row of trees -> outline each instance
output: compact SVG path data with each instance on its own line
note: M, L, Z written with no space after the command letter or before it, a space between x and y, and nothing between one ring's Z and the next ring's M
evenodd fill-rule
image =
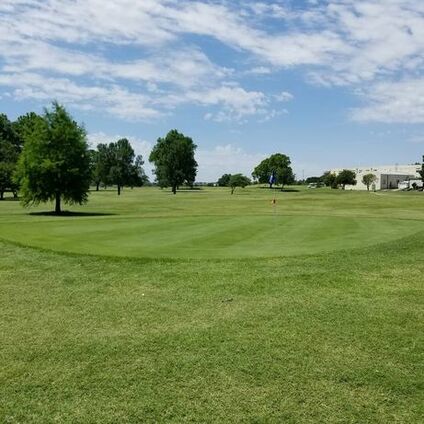
M118 195L121 195L121 189L125 186L135 187L143 185L149 181L142 166L144 162L141 155L136 156L133 148L128 140L124 138L114 143L104 144L99 144L96 150L90 150L90 162L92 181L95 184L97 192L102 183L105 188L109 185L116 185Z
M98 191L100 186L116 185L119 195L123 186L141 186L149 182L142 166L144 162L141 155L136 156L134 151L128 140L124 138L114 143L98 145L96 150L90 150L93 181ZM198 165L194 157L194 153L197 147L191 138L187 137L175 130L171 130L164 138L159 138L149 157L149 161L155 164L154 172L157 183L160 187L171 187L173 193L176 194L177 188L185 183L192 188L195 181Z
M124 186L140 186L146 183L148 179L142 166L144 162L141 155L136 155L128 139L121 139L114 143L100 144L93 150L89 150L85 128L75 122L64 107L54 101L51 110L45 110L43 115L31 113L19 118L14 122L9 121L6 115L0 115L0 198L3 199L5 190L12 191L16 198L20 190L22 203L26 206L42 202L55 201L55 213L61 213L61 202L82 204L87 201L90 184L95 184L97 191L100 186L116 185L118 196ZM192 140L175 130L169 132L165 138L159 138L149 158L155 165L155 174L158 185L162 187L171 187L174 194L181 184L194 185L197 169L197 163L194 158L196 146Z
M2 200L5 192L8 190L12 192L15 198L18 196L19 184L14 177L16 171L18 160L23 148L25 138L39 125L42 118L34 113L30 113L20 117L12 123L5 114L0 114L0 199Z
M336 189L340 187L344 190L347 185L357 185L356 174L354 171L345 169L337 174L333 173L329 171L325 172L321 177L316 177L316 183L322 183L329 187ZM371 173L363 175L362 182L366 187L369 192L371 186L377 181L377 176Z
M285 185L292 184L295 182L295 177L291 166L291 162L288 156L280 153L276 153L265 159L255 167L252 173L252 176L255 181L262 184L267 183L271 189L275 185L281 185L282 190ZM236 187L244 187L251 184L251 180L247 177L241 174L223 174L218 180L217 185L223 187L231 187L231 194L233 194Z
M328 187L335 188L342 187L343 191L347 185L356 185L357 183L356 176L356 172L349 170L345 169L337 174L329 171L325 172L319 179L320 181Z
M144 162L142 156L137 156L128 140L124 138L109 144L99 144L95 150L89 150L84 127L77 124L63 107L55 102L51 110L46 109L43 115L32 113L19 117L15 122L9 121L6 115L0 115L0 200L6 190L11 190L16 198L20 189L24 206L41 202L55 201L55 212L60 213L62 200L69 204L86 202L90 184L95 184L97 191L100 186L116 185L118 196L124 186L140 186L146 183L148 179L142 167ZM191 138L187 137L176 130L172 130L163 138L159 138L148 159L155 165L154 173L159 187L171 187L174 195L182 184L193 186L197 173L197 163L194 155L197 147ZM254 180L259 183L268 183L271 188L275 185L293 184L295 180L289 157L279 152L265 159L255 167L252 173ZM350 170L344 170L337 174L327 172L318 179L326 185L335 188L356 184L356 174ZM238 187L244 187L251 184L251 179L241 174L223 174L217 185L231 187L231 194ZM376 179L374 174L366 174L362 180L369 188ZM424 163L421 173L424 179Z

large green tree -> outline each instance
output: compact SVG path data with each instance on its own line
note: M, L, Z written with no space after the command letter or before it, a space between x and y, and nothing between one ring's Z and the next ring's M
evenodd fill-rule
M4 196L4 192L8 190L14 192L14 197L17 197L18 185L14 180L13 177L16 167L18 159L22 146L22 140L11 121L4 114L0 114L0 200L2 200Z
M128 140L124 138L114 143L106 144L98 144L97 149L90 151L91 163L91 175L92 181L96 186L98 192L101 182L105 186L112 184L117 186L118 196L125 185L130 187L141 186L148 181L147 177L142 166L144 162L141 155L136 156L133 148Z
M369 173L367 174L365 174L362 178L362 183L367 186L367 191L369 191L371 185L377 181L377 177L375 174Z
M75 122L64 107L54 101L51 110L46 109L42 120L36 120L33 130L26 134L24 147L18 163L16 178L21 185L22 201L25 206L42 202L55 201L55 213L61 213L61 202L63 201L68 204L82 204L87 201L90 182L90 158L84 128Z
M228 187L231 178L231 174L224 174L218 179L217 184L220 187Z
M154 173L159 186L164 187L171 187L174 194L176 194L177 187L185 183L192 186L194 183L197 172L197 163L194 156L195 151L197 147L191 138L184 135L176 130L172 130L163 138L159 138L150 155L149 160L154 163L155 167Z
M344 169L337 175L336 180L336 184L340 186L341 185L343 190L345 190L345 186L348 185L357 185L356 174L353 170Z
M239 173L238 174L234 174L230 177L228 185L231 187L231 194L233 194L236 188L239 187L243 188L251 184L251 180L247 177Z
M288 156L280 153L276 153L265 159L254 169L252 176L261 183L269 183L271 189L274 184L281 184L282 187L287 184L293 183L295 179L291 165L291 161Z
M135 152L127 138L123 138L114 143L110 143L108 147L108 159L110 167L109 170L109 179L111 183L116 185L118 195L121 195L121 189L126 185L131 185L131 181L134 175L134 171L133 169L135 157Z

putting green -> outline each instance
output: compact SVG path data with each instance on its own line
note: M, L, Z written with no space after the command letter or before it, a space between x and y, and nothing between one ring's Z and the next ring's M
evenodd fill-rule
M273 257L323 253L341 249L358 248L386 242L407 236L423 229L422 225L417 226L417 222L408 220L354 217L286 215L216 216L138 217L131 216L73 217L38 217L33 220L0 226L1 238L26 245L66 252L124 257L175 258L195 258L200 259L219 258Z

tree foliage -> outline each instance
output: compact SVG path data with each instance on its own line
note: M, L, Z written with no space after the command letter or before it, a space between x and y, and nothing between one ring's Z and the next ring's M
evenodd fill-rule
M142 155L137 155L135 158L134 164L132 165L131 170L129 182L130 187L140 187L148 183L149 183L149 179L145 172L143 167L144 163L144 161Z
M39 125L42 125L44 118L34 112L31 112L19 117L13 124L14 129L20 139L21 143L21 149L26 138L32 134L36 130Z
M155 167L154 172L158 183L160 187L171 187L174 194L176 194L177 187L185 183L192 186L194 183L197 172L197 163L194 156L195 151L197 147L194 143L192 139L175 130L171 130L164 138L159 138L150 155L149 160L154 163Z
M110 178L111 156L109 152L109 146L106 144L100 143L95 150L90 151L90 157L92 181L96 187L97 192L98 191L101 183L105 187L109 184L111 184Z
M354 171L350 170L344 169L337 175L336 180L337 185L341 185L343 190L344 190L346 185L356 185L357 183L356 178L356 174Z
M148 180L143 168L144 161L141 155L136 156L133 148L128 140L124 138L109 144L98 144L97 149L90 151L90 163L92 184L94 183L98 192L100 184L106 185L116 185L119 196L123 187L128 186L132 187L144 185Z
M0 114L0 200L3 199L5 191L9 190L13 192L15 197L17 197L18 185L13 178L19 155L22 148L22 140L11 121L4 114Z
M108 155L110 163L109 172L109 181L117 186L118 196L121 192L121 188L127 185L131 185L131 181L134 175L133 170L133 166L135 158L135 153L129 141L125 138L123 138L114 143L110 143L108 148L109 150Z
M280 153L276 153L265 159L257 166L255 168L252 174L253 178L257 179L261 183L269 183L271 189L273 184L281 184L282 186L293 183L295 179L291 165L290 158L286 155ZM273 176L273 181L270 180L271 176Z
M236 188L239 187L243 188L251 184L251 180L247 177L239 173L237 174L231 175L228 185L231 187L231 194L233 194Z
M224 174L218 179L217 184L220 187L228 187L230 182L231 176L231 174Z
M335 188L337 188L337 184L336 179L337 181L337 176L336 174L331 172L332 171L326 171L321 177L322 182L328 187Z
M46 109L42 120L34 119L34 126L25 136L25 144L17 166L16 179L21 184L22 201L25 206L42 202L55 201L55 213L61 213L61 200L68 204L82 204L87 201L90 179L90 161L85 130L73 120L64 107L54 102L50 111Z
M308 184L318 184L322 182L322 177L318 177L314 176L312 177L310 177L306 178L305 183Z
M371 173L367 173L369 174L365 174L362 178L362 182L365 186L366 185L368 192L369 190L371 185L377 181L377 176Z

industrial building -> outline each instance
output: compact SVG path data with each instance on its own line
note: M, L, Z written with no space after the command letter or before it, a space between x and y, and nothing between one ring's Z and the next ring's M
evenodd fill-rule
M355 186L349 185L346 186L346 190L367 190L367 186L362 181L363 176L367 174L374 174L377 178L376 182L371 185L370 190L374 190L397 189L402 182L419 178L419 172L421 169L421 165L396 165L389 166L373 166L357 168L337 168L330 171L337 174L344 169L348 169L354 171L356 175L357 184Z

